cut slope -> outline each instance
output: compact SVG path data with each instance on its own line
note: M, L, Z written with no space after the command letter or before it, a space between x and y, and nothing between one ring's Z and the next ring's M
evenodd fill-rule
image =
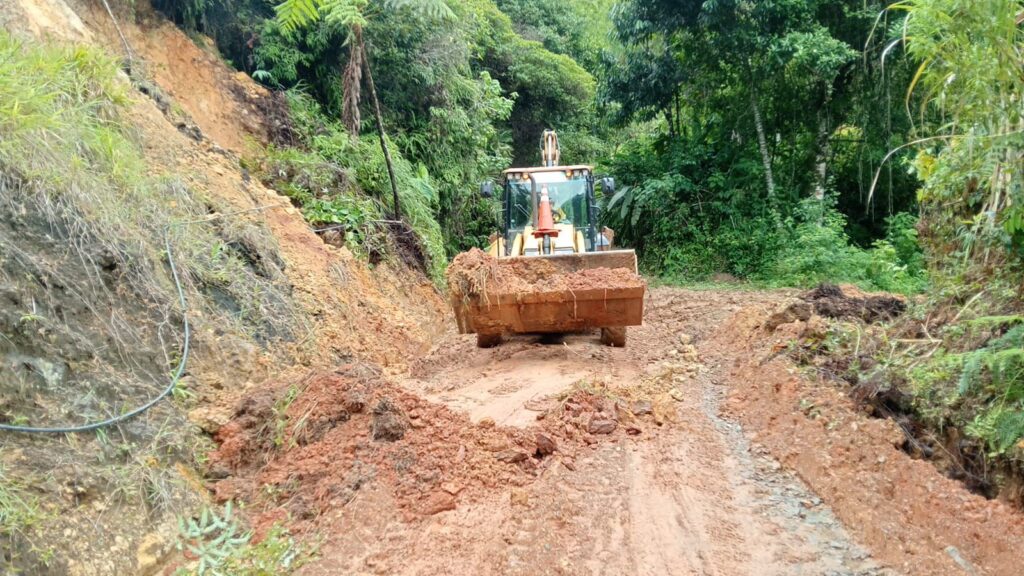
M184 272L193 329L188 372L172 398L125 426L69 437L0 435L0 475L16 479L40 514L32 539L9 538L8 525L0 525L0 553L23 573L84 575L123 574L153 569L166 559L177 536L177 516L194 512L201 494L193 469L204 440L183 416L211 433L227 421L238 398L263 380L355 359L379 364L389 371L399 371L419 352L428 348L446 313L435 288L423 275L386 261L372 270L346 250L324 245L288 200L249 178L235 153L250 137L257 143L268 135L268 125L257 114L263 94L156 16L137 24L124 6L118 12L120 26L135 49L137 68L155 70L156 83L142 82L147 94L131 90L127 77L115 78L131 96L110 118L143 156L145 177L166 185L150 189L162 210L152 211L153 221L124 237L111 237L111 243L131 243L155 257L132 265L166 265L160 233L162 214L193 222L180 228L181 239L212 241L174 257L214 260L229 252L249 273L277 286L288 305L283 311L262 307L263 294L224 291L230 279L193 276L197 262L176 261ZM53 320L82 308L141 333L138 346L126 346L122 354L102 355L92 371L112 375L102 388L93 380L77 382L73 392L62 394L28 369L22 371L45 401L17 406L37 425L44 415L71 420L86 417L71 404L101 398L116 414L167 385L165 364L176 361L181 351L180 317L161 322L144 316L157 308L100 272L107 264L102 252L63 241L67 231L55 226L46 242L35 241L40 235L22 234L13 246L30 254L33 261L83 267L72 286L81 294L104 294L104 301L82 301L73 291L53 306L37 297L36 312ZM0 23L32 44L35 32L61 43L96 42L121 55L121 42L99 2L27 1L0 4ZM46 330L26 330L12 345L36 351L32 366L58 366L67 360L55 346L32 346L51 335ZM263 318L275 318L299 329L283 334L246 324L246 311L256 307ZM25 325L33 295L17 287L19 311L4 314L3 322ZM147 378L128 391L116 375L134 364L145 365ZM102 350L107 336L85 326L81 331L86 343ZM46 213L13 214L7 223L44 222ZM40 275L32 289L55 291L53 279ZM186 101L180 104L162 93L161 78ZM171 58L165 66L143 66L140 57ZM102 199L108 205L137 202L130 194ZM75 193L100 195L102 189L85 187ZM171 287L161 269L158 289ZM88 258L75 257L81 247Z
M120 27L136 60L132 65L139 69L135 72L150 78L169 97L173 107L178 108L209 138L223 148L240 155L249 146L270 141L284 129L282 116L270 113L281 104L274 96L243 73L232 70L214 51L214 42L198 37L204 47L197 46L195 41L151 8L148 0L134 1L130 9L119 9L116 13ZM125 55L125 49L109 15L100 3L71 0L82 20L98 41L113 54Z
M895 421L868 417L843 391L824 379L802 377L783 351L804 334L818 333L825 324L820 317L792 318L770 330L772 314L783 307L751 306L732 316L704 348L721 362L721 377L731 382L728 412L744 425L753 441L765 446L783 465L793 469L821 498L833 506L837 516L874 551L878 558L907 573L957 576L967 573L1008 576L1020 574L1019 550L1024 542L1024 517L1002 502L985 500L956 481L944 476L927 461L916 459L901 449L908 436Z

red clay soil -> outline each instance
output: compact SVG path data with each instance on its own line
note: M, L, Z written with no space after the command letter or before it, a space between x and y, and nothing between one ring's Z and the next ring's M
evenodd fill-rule
M511 295L535 292L539 290L550 291L568 290L575 291L594 289L618 289L644 287L646 282L633 271L625 268L593 268L567 273L542 258L515 258L503 259L495 258L474 247L469 251L458 255L448 268L448 287L454 297L480 297L484 294L497 295Z
M217 436L221 446L211 459L217 498L245 500L259 530L280 521L304 538L326 537L322 558L304 574L337 574L340 566L352 573L458 573L459 566L484 574L631 574L636 573L807 574L1019 575L1019 550L1024 538L1024 518L1010 507L975 496L926 462L915 460L897 448L904 438L894 423L865 416L836 386L804 378L781 350L801 334L820 331L825 321L814 315L782 322L770 334L763 327L772 313L800 301L783 293L697 292L662 288L653 291L645 325L634 330L642 347L606 350L584 336L569 338L569 346L543 347L522 338L503 349L478 350L455 334L437 346L438 361L419 366L423 390L437 389L436 399L455 408L487 391L491 403L519 401L507 378L527 391L525 410L540 416L524 428L508 428L423 399L413 381L399 386L376 371L355 365L265 390L237 407L234 419ZM793 470L811 490L777 492L780 470ZM578 369L593 371L576 386L558 382L533 394L533 379L547 387L562 371L575 380ZM817 497L842 521L852 538L820 516ZM718 419L717 390L729 393L723 407L744 429ZM610 377L615 395L601 384L611 366L628 371ZM855 550L861 544L872 553L867 561Z
M598 442L597 437L640 434L640 418L655 418L649 402L631 406L641 414L636 417L625 402L574 389L546 412L540 412L537 426L526 429L497 426L490 420L472 423L467 415L427 401L384 379L374 369L363 366L347 366L332 373L315 373L293 386L271 387L247 396L236 408L234 419L217 432L218 449L210 455L210 475L219 479L211 485L217 501L240 499L250 504L257 534L283 520L296 533L316 527L316 519L329 510L345 506L365 483L386 488L406 521L454 509L459 502L478 500L498 488L524 486L556 462L571 468L577 448Z
M802 332L822 321L817 317L780 326L774 335L762 329L772 310L757 307L743 309L720 329L708 349L729 350L726 380L733 382L727 405L728 413L743 424L749 439L764 446L786 467L792 469L831 506L838 517L880 560L909 574L945 575L982 574L997 576L1015 576L1023 573L1020 544L1024 541L1024 517L1006 504L969 493L961 483L943 476L931 463L913 458L899 448L906 438L894 421L867 417L836 385L802 376L789 359L776 353Z

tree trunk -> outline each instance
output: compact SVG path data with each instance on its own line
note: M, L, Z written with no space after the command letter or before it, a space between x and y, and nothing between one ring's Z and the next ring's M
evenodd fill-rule
M677 124L676 131L677 135L683 136L683 128L679 92L678 94L679 88L677 85L674 97L675 116Z
M828 160L831 154L831 148L829 135L828 116L823 108L818 114L817 156L816 159L816 170L815 199L821 201L824 199L827 175Z
M349 60L342 77L343 98L342 107L342 121L351 136L355 137L359 135L361 124L360 102L361 98L361 81L365 48L363 44L361 27L353 26L351 31Z
M752 109L754 117L759 146L763 164L769 201L774 200L775 192L775 185L771 159L768 148L767 139L765 133L763 121L755 93L752 89L750 95Z
M375 119L381 146L387 168L393 195L394 217L397 220L401 220L401 213L400 202L397 183L392 161L386 139L380 105L372 75L368 54L364 47L360 46L363 53L362 59L364 64L372 101L374 106Z

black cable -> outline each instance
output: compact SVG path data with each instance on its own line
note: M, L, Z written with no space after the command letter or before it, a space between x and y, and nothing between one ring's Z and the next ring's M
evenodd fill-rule
M172 226L188 223L169 224L165 229L165 246L172 275L178 295L183 314L184 342L182 356L176 371L167 387L157 396L141 406L121 415L97 422L77 426L63 427L31 427L0 424L0 431L28 433L48 433L59 434L85 432L94 430L122 422L138 415L148 410L170 394L178 383L186 368L189 354L190 340L190 326L187 311L185 293L180 281L174 259L170 241L170 230Z

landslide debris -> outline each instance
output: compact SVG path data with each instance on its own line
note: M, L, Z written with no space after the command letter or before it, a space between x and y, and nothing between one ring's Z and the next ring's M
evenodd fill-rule
M624 268L598 268L567 272L544 258L495 258L476 247L455 257L448 269L447 278L448 287L453 298L457 300L487 300L490 296L526 294L541 291L557 291L561 290L578 291L592 289L620 289L646 286L645 280L631 270Z
M387 398L382 398L373 410L372 427L372 436L374 440L395 442L402 439L409 427L409 422L403 411Z
M233 419L216 433L218 447L210 456L207 474L217 501L244 500L254 513L253 524L259 532L287 519L295 532L309 531L326 511L347 505L370 481L390 492L402 517L409 521L457 508L460 502L477 500L499 488L524 487L556 462L572 470L577 452L611 435L638 435L645 426L640 417L664 422L652 413L652 400L623 397L635 393L625 390L617 397L610 388L580 384L564 394L538 414L537 426L526 429L499 426L487 418L474 425L467 415L428 401L383 377L376 368L353 364L332 372L316 372L293 384L273 386L254 392L238 404Z
M120 18L135 6L114 7L123 30L110 29L111 15L95 2L0 3L0 101L7 103L0 122L0 305L0 423L39 426L72 425L125 413L159 394L183 354L182 314L169 264L177 266L192 322L187 370L173 394L139 417L91 434L40 436L4 434L0 454L0 477L16 479L20 489L0 478L0 500L30 502L29 513L0 524L0 573L48 575L160 573L179 536L178 520L204 506L192 469L196 455L209 449L207 436L229 420L238 395L269 377L356 358L400 365L429 342L444 313L443 302L422 276L390 263L370 269L347 251L325 246L286 199L253 180L234 151L248 150L251 138L265 143L261 111L231 96L256 85L246 75L232 76L224 64L160 17ZM261 426L275 421L285 399L273 396L250 405L242 417ZM130 84L116 60L96 45L121 46L120 31L137 50ZM339 424L327 418L310 422L296 442L312 444ZM276 447L277 430L267 429L245 458L255 461ZM284 123L282 98L275 97L278 115L267 122ZM233 473L226 465L210 472L225 479ZM31 35L42 30L55 41L36 41Z
M803 295L802 299L810 303L813 307L815 313L821 316L836 319L858 319L868 323L890 320L900 315L906 311L906 301L899 297L888 294L865 294L853 289L845 289L832 284L823 284Z

